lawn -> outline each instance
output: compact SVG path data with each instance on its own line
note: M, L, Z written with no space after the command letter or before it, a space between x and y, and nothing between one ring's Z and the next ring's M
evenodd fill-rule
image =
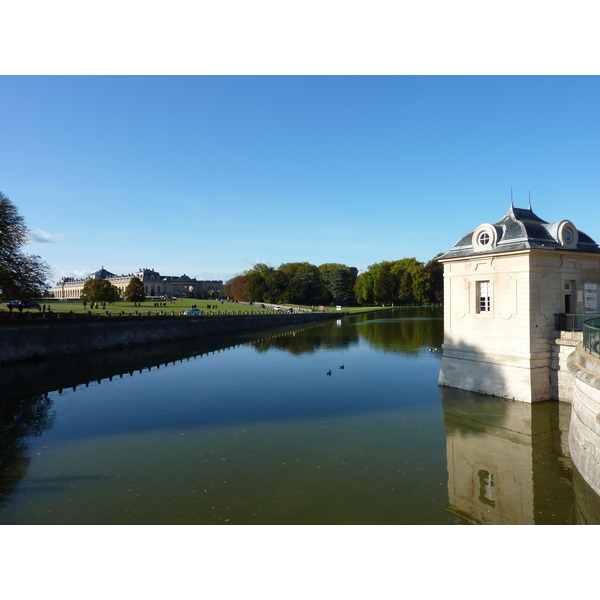
M269 310L261 308L259 304L250 305L242 303L213 300L202 300L190 298L182 298L174 300L164 300L158 301L150 300L136 304L124 301L106 305L105 309L100 302L99 308L90 309L89 302L84 309L82 301L40 301L40 305L46 304L46 311L50 308L53 313L65 313L86 314L90 311L94 314L104 315L108 312L112 315L117 315L123 312L127 315L139 313L143 315L160 313L170 315L173 311L176 316L194 306L202 310L206 314L223 314L256 313L263 314ZM342 313L358 313L383 309L387 307L342 307ZM0 306L0 314L9 314L6 302L2 302ZM299 308L321 312L318 305L313 307L300 305ZM322 312L337 312L335 307L325 306ZM28 311L39 315L38 309L25 309L23 313ZM18 311L13 309L14 313L18 315ZM293 308L298 308L298 305L293 305ZM289 305L282 305L284 309Z

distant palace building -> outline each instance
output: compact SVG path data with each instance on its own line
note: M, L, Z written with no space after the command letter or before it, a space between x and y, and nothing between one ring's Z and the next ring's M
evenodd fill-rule
M56 299L76 299L80 298L85 282L89 279L106 279L118 288L119 292L123 295L132 278L137 276L143 283L146 296L152 297L161 296L188 298L205 298L218 297L224 282L215 280L205 281L191 278L184 274L180 276L164 276L151 269L141 269L137 272L126 275L116 275L103 268L89 275L85 278L78 279L69 277L64 277L55 285L54 292Z

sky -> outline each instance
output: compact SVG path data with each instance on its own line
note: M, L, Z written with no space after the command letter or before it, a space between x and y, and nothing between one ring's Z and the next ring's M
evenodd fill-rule
M24 251L39 255L52 266L55 281L64 276L84 276L102 267L118 275L149 267L163 274L226 280L262 262L274 267L286 262L341 263L364 270L372 263L412 256L424 262L449 249L462 235L483 223L497 221L507 212L512 197L516 207L529 206L547 222L569 219L581 230L600 242L600 224L595 217L600 195L600 77L589 76L168 76L0 76L0 189L17 206L33 235Z

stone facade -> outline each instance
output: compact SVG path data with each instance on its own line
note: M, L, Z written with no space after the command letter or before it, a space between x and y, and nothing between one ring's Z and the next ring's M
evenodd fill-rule
M54 289L55 299L79 299L86 280L95 278L106 279L116 286L122 296L132 277L138 277L143 283L146 296L151 297L157 297L162 296L187 298L214 298L219 297L223 282L215 280L205 281L192 278L186 275L176 276L165 276L154 270L145 268L127 275L116 275L102 268L85 278L79 279L64 277L57 283Z
M600 250L595 242L567 221L548 223L535 215L531 209L517 209L511 206L507 214L498 223L482 225L462 238L450 251L439 259L444 265L444 343L439 382L443 385L529 402L558 399L558 383L553 384L552 361L554 342L559 335L556 330L556 315L561 313L590 314L590 318L597 313L597 300L592 292L600 287Z

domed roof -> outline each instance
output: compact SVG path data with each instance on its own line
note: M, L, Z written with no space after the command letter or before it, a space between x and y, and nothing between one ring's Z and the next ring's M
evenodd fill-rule
M107 279L111 277L116 277L116 275L108 271L102 266L99 270L88 275L87 279Z
M498 221L492 224L486 223L463 236L441 259L467 256L475 254L485 254L538 248L600 253L600 249L594 240L584 233L576 229L570 221L564 220L553 223L549 223L538 217L530 208L526 209L515 208L511 202L510 210Z

